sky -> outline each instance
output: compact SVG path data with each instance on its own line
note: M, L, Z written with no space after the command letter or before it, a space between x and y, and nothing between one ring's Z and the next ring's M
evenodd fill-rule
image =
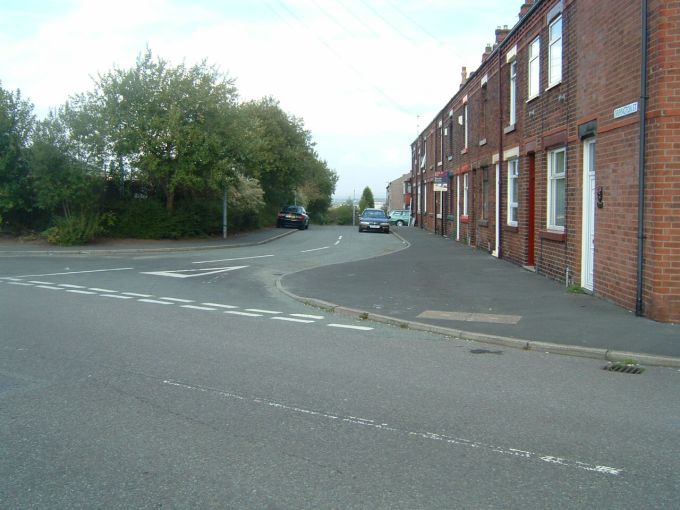
M282 109L302 120L313 139L317 153L339 175L335 196L339 200L360 196L367 185L376 198L384 197L387 184L410 171L410 144L460 87L462 65L473 72L480 64L485 45L494 42L496 27L516 24L522 0L121 0L112 3L99 0L0 0L0 86L7 91L19 90L34 106L38 119L67 101L70 96L93 89L96 77L116 67L129 69L146 49L174 65L207 62L235 81L241 101L269 96L278 100Z

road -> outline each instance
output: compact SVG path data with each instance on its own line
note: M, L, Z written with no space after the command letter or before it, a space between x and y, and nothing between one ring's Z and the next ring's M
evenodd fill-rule
M292 301L275 287L276 278L291 272L391 253L405 247L395 235L359 234L352 228L313 227L261 246L168 254L2 258L0 271L0 508L618 508L623 507L672 508L680 506L676 473L680 472L678 370L652 367L639 376L606 372L596 360L505 350L355 319ZM357 293L381 292L371 280L357 284Z

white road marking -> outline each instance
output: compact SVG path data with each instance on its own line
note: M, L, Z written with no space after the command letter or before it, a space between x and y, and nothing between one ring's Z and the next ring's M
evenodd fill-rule
M121 299L134 299L133 296L122 295L114 294L100 294L101 297L107 297Z
M37 288L41 288L53 290L64 290L63 288L51 285L36 285Z
M148 298L153 297L152 295L136 293L132 292L124 292L121 294L129 296L134 297Z
M263 258L274 257L274 255L263 255L259 256L243 257L235 258L223 259L203 261L192 262L193 264L197 264L212 263L229 261L244 260Z
M214 307L231 309L235 309L239 308L238 306L222 304L212 303L206 302L208 303L202 303L202 305L204 305Z
M35 284L30 283L15 281L6 282L8 283L8 284L24 286L32 286Z
M314 315L304 314L300 314L294 313L289 315L296 317L314 319L319 320L324 319L324 316Z
M255 309L247 308L246 311L258 313L267 314L271 314L273 315L280 314L283 312L277 311L265 310L259 309Z
M51 282L37 281L30 281L28 282L33 284L40 285L55 285L55 284Z
M342 239L342 236L339 236L337 241L333 244L336 246L339 245Z
M285 317L280 317L276 316L278 317L271 317L272 320L278 320L291 322L304 323L312 323L316 321L312 320L308 320L295 318Z
M185 299L169 297L161 297L158 299L169 301L185 303L191 303L195 301L193 300Z
M305 253L318 251L328 249L330 248L327 246L324 247L312 249L299 251L301 252L299 253Z
M140 299L137 301L147 303L158 304L171 305L175 303L164 301L162 301L150 299Z
M514 448L499 446L437 433L422 431L411 431L390 426L388 423L382 423L369 419L351 416L344 416L287 405L275 401L259 398L248 397L219 390L196 385L191 385L172 380L163 380L164 384L187 390L216 395L223 398L264 405L273 408L303 415L316 417L329 420L338 420L353 425L369 427L382 432L397 434L407 437L423 440L439 441L445 444L463 447L510 456L528 461L556 464L567 468L584 470L596 474L618 476L623 472L623 468L618 468L568 459L551 455L546 455Z
M19 276L23 278L30 277L55 276L64 275L79 274L101 272L116 271L131 270L135 268L127 267L125 268L116 268L106 269L92 270L80 271L64 272L44 274L39 274L25 275Z
M68 284L58 284L59 286L69 288L78 289L82 289L86 288L85 286Z
M333 323L327 325L330 327L349 329L364 331L367 331L375 329L371 327L359 326L349 325L337 324Z
M217 309L215 308L201 306L191 305L181 305L182 308L195 309L197 310L214 311Z
M253 313L229 310L227 311L222 312L226 314L231 314L235 315L253 317L262 317L262 314Z
M0 277L0 280L4 280L15 281L21 281L20 278L12 277Z
M88 289L96 292L113 293L115 293L119 291L109 289L97 288L90 288Z
M90 295L94 295L98 293L90 291L85 290L71 289L66 289L66 292L82 294Z
M220 273L228 272L248 267L249 266L230 266L232 267L212 268L183 270L175 270L148 272L141 272L141 274L145 274L178 278L187 278L201 276L205 276ZM185 274L187 273L195 273L193 274Z

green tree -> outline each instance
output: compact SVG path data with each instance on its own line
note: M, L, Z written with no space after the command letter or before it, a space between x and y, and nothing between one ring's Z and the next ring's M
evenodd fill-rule
M33 105L21 97L20 91L12 92L6 91L0 87L0 226L9 226L15 229L30 225L31 220L30 215L33 208L33 198L29 167L27 159L27 150L34 125Z
M368 186L363 189L362 195L359 202L359 210L362 211L366 208L374 208L375 204L373 194L370 188Z
M135 180L145 187L150 194L162 197L169 212L174 211L177 193L195 197L218 193L225 179L234 178L235 166L232 142L237 93L233 80L226 78L205 62L189 67L183 64L173 67L147 50L138 59L134 68L127 70L115 68L99 78L94 91L76 96L70 102L71 121L74 132L80 143L96 154L94 158L107 176L117 178L128 168Z

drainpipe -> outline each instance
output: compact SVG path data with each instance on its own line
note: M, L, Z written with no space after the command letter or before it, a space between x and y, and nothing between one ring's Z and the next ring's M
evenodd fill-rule
M502 111L503 113L502 84L502 61L500 47L496 55L498 62L498 91L499 113L499 138L498 145L499 155L498 153L500 169L499 171L500 177L497 183L497 193L499 198L496 204L498 221L500 223L502 199L503 164L504 160L503 153L503 140L504 132ZM498 233L496 241L496 248L498 259L502 258L502 230L501 225L497 224L497 229Z
M644 220L645 170L646 130L647 94L648 40L648 0L642 0L641 15L641 72L640 95L639 164L638 219L638 242L637 267L636 316L643 316L643 280L644 258Z

